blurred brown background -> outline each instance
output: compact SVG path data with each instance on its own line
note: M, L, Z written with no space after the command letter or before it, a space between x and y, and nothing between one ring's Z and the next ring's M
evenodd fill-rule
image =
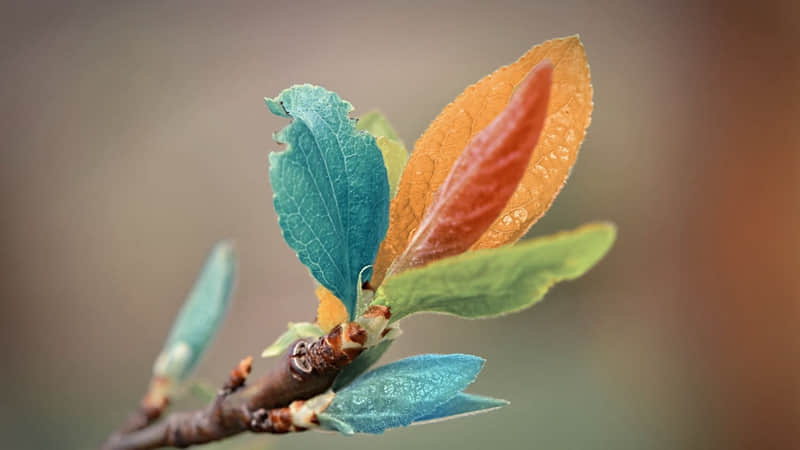
M294 83L309 82L332 88L357 106L356 115L376 107L384 111L410 145L441 109L465 87L542 40L580 32L591 63L596 105L592 124L571 179L550 212L531 232L538 235L597 219L611 219L619 225L619 241L609 257L580 281L557 286L536 308L502 320L471 322L441 317L414 317L404 322L405 334L385 360L423 352L469 352L488 358L487 367L470 391L510 399L512 406L488 415L354 439L320 433L236 439L250 448L421 448L664 449L790 449L800 445L800 55L800 3L750 3L602 2L588 1L544 2L118 2L19 2L0 8L0 208L2 326L0 447L11 449L90 449L127 415L145 388L153 359L210 246L221 237L236 239L242 269L231 314L196 375L218 384L241 355L258 353L292 320L312 320L315 306L311 279L281 238L272 206L266 166L272 133L287 124L267 111L261 100ZM258 360L254 371L260 373L273 362Z

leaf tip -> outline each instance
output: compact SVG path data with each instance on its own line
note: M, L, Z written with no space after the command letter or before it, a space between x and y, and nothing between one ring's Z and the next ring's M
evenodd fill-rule
M486 362L486 359L475 355L455 353L455 354L442 355L442 360L450 360L451 363L459 363L463 368L474 380L483 368Z
M602 237L608 248L610 248L616 240L617 234L617 227L615 223L608 221L598 221L589 223L579 228L591 232L596 233L597 235Z
M212 249L213 258L228 264L236 264L237 256L235 242L233 239L226 239L217 242Z
M267 107L272 113L278 116L283 117L289 117L289 114L283 106L282 102L280 99L282 94L274 98L265 97L264 100Z

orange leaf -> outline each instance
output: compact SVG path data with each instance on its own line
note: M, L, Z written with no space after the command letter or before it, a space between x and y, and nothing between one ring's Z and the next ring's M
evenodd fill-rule
M546 58L534 68L517 90L506 108L468 144L456 161L427 211L406 249L390 268L387 275L426 264L431 261L462 253L470 248L497 218L516 189L524 174L545 121L551 84L552 64Z
M438 189L442 184L465 146L506 107L516 86L534 66L545 58L551 59L554 66L548 113L541 139L535 149L522 181L499 217L472 248L495 247L518 240L548 208L561 188L576 157L590 120L593 105L591 80L583 46L577 36L547 41L532 48L515 63L501 68L469 87L444 109L418 140L405 169L390 209L390 225L375 262L371 286L376 287L380 284L387 270L397 256L403 253Z
M335 296L332 292L323 286L319 286L315 292L319 300L316 322L323 331L327 333L335 327L340 324L348 321L349 315L345 306L340 299Z

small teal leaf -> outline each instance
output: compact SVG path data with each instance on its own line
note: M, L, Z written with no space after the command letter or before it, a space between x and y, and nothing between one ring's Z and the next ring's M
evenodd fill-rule
M449 401L428 414L415 419L415 423L445 420L475 414L486 412L508 405L508 401L494 398L470 394L462 392Z
M429 415L442 405L450 401L469 384L473 381L483 366L484 360L476 356L459 354L444 355L428 354L408 358L386 365L365 374L337 393L332 403L319 417L322 428L337 430L345 434L360 432L378 434L389 428L409 425L417 418Z
M298 85L284 91L275 99L266 99L267 107L277 115L291 118L292 122L274 136L276 141L287 144L287 151L270 154L270 178L274 193L274 203L285 240L318 281L343 301L352 319L356 309L359 274L362 268L372 264L388 227L389 186L381 152L373 136L356 130L354 120L347 116L353 107L334 93L318 86ZM363 273L364 282L371 278L371 268Z
M229 300L234 283L236 271L236 257L232 244L228 242L220 242L214 246L206 262L187 299L179 312L165 345L155 364L154 374L180 380L189 375L224 319L228 308Z
M388 349L393 341L389 340L384 340L374 346L369 348L361 353L353 362L348 365L339 373L332 386L332 391L337 392L351 383L370 368L374 364L379 360Z

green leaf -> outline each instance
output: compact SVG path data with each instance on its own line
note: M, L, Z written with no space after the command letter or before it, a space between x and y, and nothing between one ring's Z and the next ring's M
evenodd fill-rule
M414 423L426 423L435 422L487 412L500 408L509 404L509 401L471 394L461 392L455 397L432 412L424 416L415 419Z
M366 114L359 119L357 125L357 129L367 131L376 138L378 146L382 153L390 187L390 198L395 196L399 182L408 159L408 152L392 127L384 116L380 112L374 111Z
M408 152L400 142L382 136L377 138L377 144L381 151L383 156L385 166L387 171L387 175L390 186L390 197L394 198L403 172L408 159Z
M267 106L275 114L293 119L290 124L275 135L275 141L287 144L287 151L270 154L270 177L274 195L274 203L285 240L318 281L343 301L352 319L355 312L359 272L364 267L372 264L388 226L389 186L381 152L372 136L356 130L354 120L347 117L353 106L334 93L317 86L299 85L285 90L275 99L266 99ZM370 268L363 274L366 282L372 277Z
M317 324L308 322L288 322L288 328L292 330L299 338L314 337L322 337L325 333Z
M474 380L484 363L483 359L475 356L462 354L442 355L429 354L411 357L383 366L360 377L339 392L325 411L318 416L322 428L337 430L345 434L362 433L381 433L387 428L410 425L416 418L427 416L452 399Z
M379 360L388 349L393 341L389 340L383 340L378 344L363 351L354 361L343 369L336 378L332 386L332 391L337 392L351 383L366 371Z
M268 347L262 352L261 356L265 358L280 355L284 351L294 342L298 339L309 337L319 337L324 335L324 331L315 324L307 322L295 323L290 322L285 332L280 336Z
M400 138L385 116L380 111L370 111L359 118L357 122L357 129L369 132L372 135L376 137L384 136L392 140L400 142Z
M234 284L236 269L236 257L232 244L228 242L220 242L214 246L190 294L179 312L165 345L154 366L154 375L180 380L189 375L201 356L225 317L228 307L230 295Z
M528 307L540 300L553 284L560 281L575 279L587 271L605 255L614 242L616 232L613 224L597 223L583 226L575 230L530 240L513 246L474 251L432 263L424 267L410 270L387 279L377 291L374 303L390 307L393 321L418 312L435 312L446 313L468 318L484 318L515 312Z

